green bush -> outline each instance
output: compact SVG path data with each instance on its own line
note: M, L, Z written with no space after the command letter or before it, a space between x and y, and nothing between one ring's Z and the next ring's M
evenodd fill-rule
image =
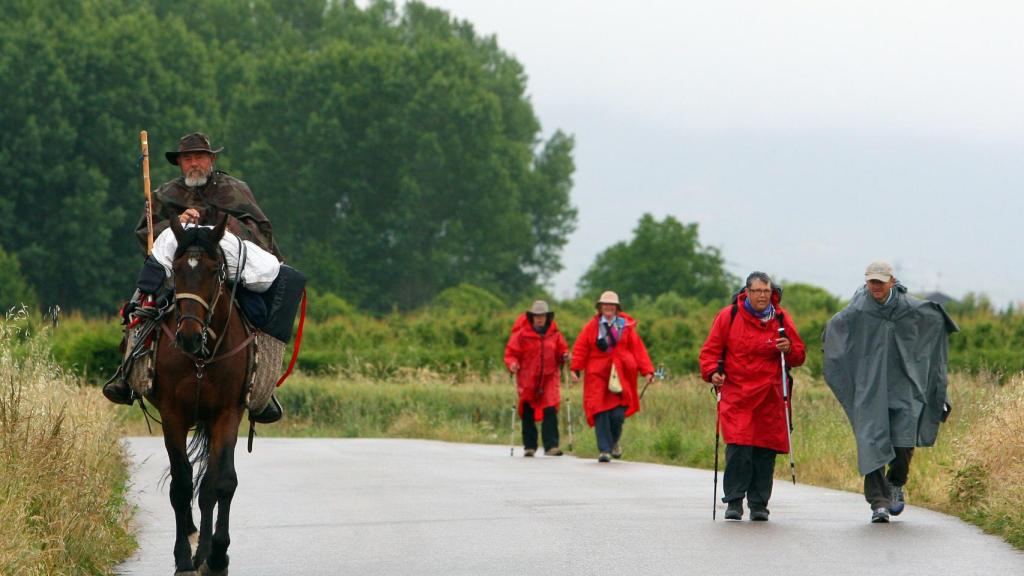
M52 352L55 360L61 365L79 375L88 376L90 380L97 381L110 377L119 365L122 357L119 348L123 332L118 320L107 321L72 318L64 322L52 334Z
M344 299L331 292L325 292L321 293L312 288L308 288L307 316L311 319L317 321L325 321L331 318L350 316L355 313L355 309Z

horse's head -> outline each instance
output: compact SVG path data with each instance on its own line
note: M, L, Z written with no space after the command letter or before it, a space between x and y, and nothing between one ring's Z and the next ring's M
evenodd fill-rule
M210 328L217 302L223 290L226 274L226 265L219 243L224 234L227 218L226 214L214 228L195 227L184 229L176 215L169 215L169 222L178 244L172 267L177 316L176 323L176 343L183 351L201 359L207 358L211 346L209 341L216 336Z

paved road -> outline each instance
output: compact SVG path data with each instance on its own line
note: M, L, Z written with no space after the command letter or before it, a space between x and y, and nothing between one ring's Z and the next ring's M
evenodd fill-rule
M508 447L441 443L432 441L351 439L337 440L258 439L254 454L240 453L237 458L240 482L232 509L232 575L579 575L730 575L749 573L786 576L891 574L902 575L1024 575L1024 554L958 519L911 506L890 525L870 525L868 507L860 495L776 482L769 523L731 522L711 521L712 472L624 461L607 464L569 457L509 458ZM165 487L157 485L167 461L160 438L131 438L127 442L136 464L134 493L141 551L119 569L122 574L172 574L173 521Z

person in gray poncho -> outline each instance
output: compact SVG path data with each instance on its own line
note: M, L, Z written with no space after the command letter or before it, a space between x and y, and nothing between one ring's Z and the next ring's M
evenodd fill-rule
M859 473L864 476L864 495L872 509L872 522L883 523L903 511L905 504L904 489L914 448L934 446L940 424L948 414L947 379L948 334L959 329L939 304L911 297L893 275L893 268L885 262L874 262L866 269L866 284L858 289L850 303L829 321L824 332L824 377L848 416L857 442Z

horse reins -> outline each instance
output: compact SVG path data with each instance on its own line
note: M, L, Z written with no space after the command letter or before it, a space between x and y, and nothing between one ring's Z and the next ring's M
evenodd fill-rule
M205 352L207 339L211 337L216 341L213 349L206 358L199 357L183 350L180 351L196 364L197 376L201 379L201 372L204 367L217 361L231 356L239 352L253 340L252 334L239 345L226 353L218 356L217 352L225 339L218 338L216 332L211 327L214 311L222 294L227 264L223 250L218 247L218 252L220 256L221 266L217 276L218 281L211 305L199 295L191 293L176 293L175 300L178 316L176 323L176 332L172 337L176 334L184 320L194 320L202 325L202 344L201 351ZM237 289L241 279L241 273L247 258L247 250L241 239L236 237L239 245L239 255L232 287L228 313L224 326L224 334L226 335L234 307ZM189 314L182 314L177 305L181 300L190 300L198 303L207 311L205 319ZM169 333L169 329L164 324L164 330Z
M221 265L217 275L217 284L211 304L199 295L191 293L175 293L175 305L177 314L175 334L179 331L183 322L189 319L200 324L202 330L201 335L202 341L200 350L204 354L207 350L207 342L210 337L216 340L215 350L209 353L212 358L220 342L215 332L210 326L213 319L214 310L220 298L226 272L226 259L218 245L218 251L221 257ZM178 304L185 299L196 302L207 311L204 319L194 315L182 313ZM236 270L236 286L238 278L238 270ZM232 300L235 294L232 290ZM199 360L192 358L195 362Z

